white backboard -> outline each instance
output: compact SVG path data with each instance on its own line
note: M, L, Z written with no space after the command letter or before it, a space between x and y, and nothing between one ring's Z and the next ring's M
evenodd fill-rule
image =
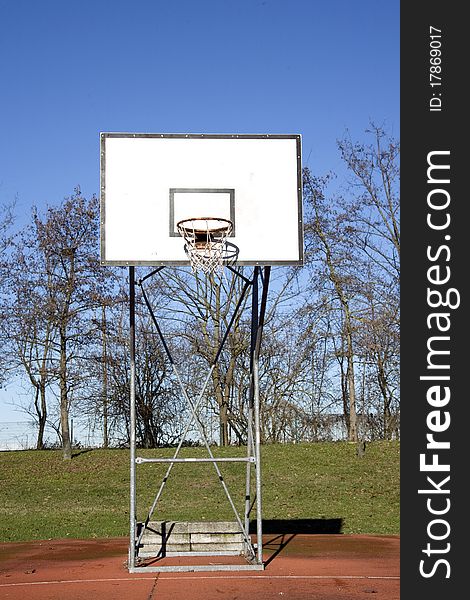
M101 259L104 264L125 265L189 265L184 249L184 242L177 232L176 223L183 219L197 217L220 217L233 221L233 231L229 241L238 248L237 264L250 265L303 264L302 188L301 177L301 135L238 135L101 133Z

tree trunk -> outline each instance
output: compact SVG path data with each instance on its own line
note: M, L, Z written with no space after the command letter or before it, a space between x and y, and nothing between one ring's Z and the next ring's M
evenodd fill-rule
M227 403L224 401L220 407L220 446L228 446L229 444L228 418Z
M347 338L348 342L347 361L348 359L348 369L347 374L349 398L349 418L348 437L348 441L357 442L358 438L357 431L356 397L355 387L354 366L354 359L351 334L348 332Z
M340 370L340 375L341 389L343 410L343 414L346 427L347 434L349 439L350 424L349 415L350 408L349 403L348 385L347 368L345 369L343 362L344 360L344 354L342 354L339 362Z
M382 359L379 352L377 352L377 377L379 386L383 399L383 429L382 431L383 439L388 440L391 436L391 422L390 407L391 399L388 393L387 379Z
M67 386L67 371L66 338L65 333L62 329L60 332L60 352L59 375L60 399L60 415L62 442L63 456L64 460L70 460L72 457L72 453L69 423L69 412Z
M45 428L47 416L47 409L45 393L45 388L41 381L36 387L35 404L36 413L38 420L38 429L36 445L36 450L44 450L44 438Z
M106 308L104 304L102 307L102 330L103 374L102 384L103 404L103 446L105 449L109 447L108 424L108 402L107 398L108 394L108 387L107 344L107 337Z

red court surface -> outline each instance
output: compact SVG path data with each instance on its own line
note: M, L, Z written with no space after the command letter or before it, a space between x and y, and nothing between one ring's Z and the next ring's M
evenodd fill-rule
M57 540L0 544L0 599L5 600L247 600L357 600L399 600L399 536L378 536L273 534L264 536L266 569L262 571L229 571L174 573L128 573L125 563L127 556L127 539L85 540ZM214 557L213 563L222 562L220 558Z

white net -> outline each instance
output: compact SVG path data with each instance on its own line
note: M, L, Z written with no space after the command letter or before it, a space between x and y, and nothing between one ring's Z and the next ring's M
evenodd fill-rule
M233 229L232 222L228 219L208 217L197 217L199 218L186 219L177 223L177 227L178 231L185 241L185 251L194 270L201 270L207 274L213 273L222 270L227 258L227 242L226 238L230 235Z

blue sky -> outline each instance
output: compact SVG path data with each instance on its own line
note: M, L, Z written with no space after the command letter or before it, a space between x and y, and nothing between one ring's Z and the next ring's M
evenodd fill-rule
M303 137L303 163L319 174L341 168L335 141L348 129L354 139L361 139L370 120L385 125L397 138L399 134L399 0L328 0L4 0L0 0L0 203L8 203L17 198L18 222L29 219L31 205L41 208L61 202L79 184L86 197L99 192L99 131L190 133L300 133ZM0 404L0 421L6 416Z
M79 184L86 196L99 192L99 131L194 133L301 133L303 137L303 161L318 173L339 167L339 159L335 143L348 127L353 137L361 137L370 119L386 123L398 137L399 129L399 2L370 0L349 1L281 0L59 0L0 0L0 62L2 86L0 120L0 203L18 197L18 212L28 212L31 205L57 204Z

